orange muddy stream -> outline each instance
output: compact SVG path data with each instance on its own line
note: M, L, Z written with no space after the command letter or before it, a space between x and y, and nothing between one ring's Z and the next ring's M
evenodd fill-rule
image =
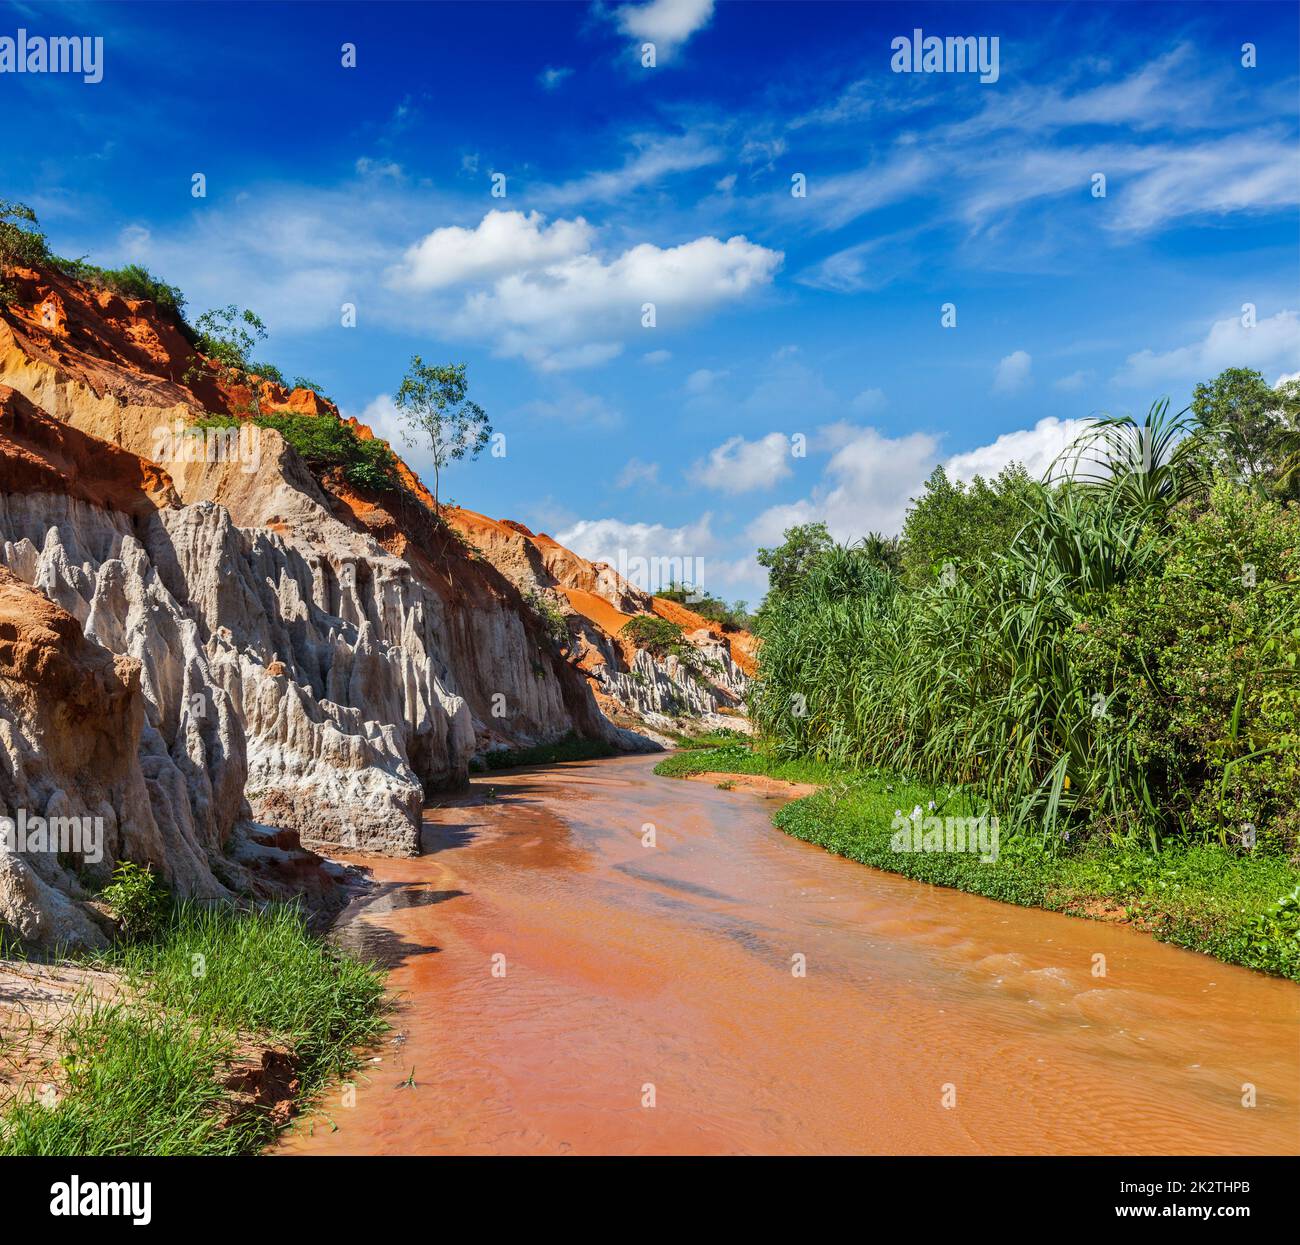
M769 823L775 804L749 793L653 776L651 755L476 778L475 792L495 787L496 800L429 809L421 859L364 859L378 884L342 916L339 941L388 965L399 1004L392 1034L356 1079L355 1106L337 1086L278 1148L285 1153L1186 1153L1300 1153L1300 988L1163 944L1125 928L1006 905L878 872L788 837ZM1256 1107L1242 1107L1245 1084L1255 1085ZM656 846L642 846L644 824L654 824ZM1092 975L1095 955L1105 956L1106 977ZM795 955L806 956L806 976L792 973Z

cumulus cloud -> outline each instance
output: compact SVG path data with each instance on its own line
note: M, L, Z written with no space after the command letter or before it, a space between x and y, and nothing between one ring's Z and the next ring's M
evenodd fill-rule
M695 522L676 527L655 523L633 523L611 518L580 520L556 534L556 541L589 560L606 562L616 566L623 560L639 557L650 559L703 557L715 551L719 545L712 531L712 514L706 513Z
M1022 391L1029 384L1032 360L1030 355L1022 350L1018 350L1000 360L992 390L998 394L1013 395Z
M394 285L417 290L430 290L484 279L568 258L589 250L595 233L582 217L572 220L559 219L547 226L539 212L495 211L488 212L474 229L452 226L436 229L406 251L403 261L391 274Z
M899 438L888 438L872 427L857 428L851 435L841 424L838 448L828 461L822 481L806 499L769 508L750 525L749 536L757 546L778 543L785 529L795 524L823 520L837 540L856 540L870 531L898 532L910 498L915 494L937 458L938 440L929 434L915 433Z
M1059 455L1090 424L1089 420L1046 417L1039 420L1032 429L1019 430L1000 435L990 444L951 456L943 465L949 477L970 481L976 475L990 480L1013 461L1022 464L1033 478L1042 478Z
M770 283L783 255L738 236L725 240L705 236L669 249L643 242L607 260L590 251L535 268L511 272L496 279L490 289L472 292L449 322L454 333L492 339L501 355L522 357L542 367L560 348L609 344L630 333L643 331L644 304L654 304L657 327L670 328L689 321L695 314L741 298Z
M736 235L724 241L707 235L666 249L645 241L610 256L597 251L597 232L582 218L556 220L549 224L541 213L492 210L473 228L450 226L436 229L407 249L402 263L388 270L389 286L406 294L444 295L444 304L431 312L452 335L492 342L498 355L524 358L542 371L563 371L605 363L618 355L632 332L646 333L646 304L653 304L656 328L678 327L699 313L742 298L771 283L784 255ZM459 303L445 303L455 287L463 288ZM666 353L651 352L651 359L665 358Z
M1294 310L1283 310L1246 328L1239 316L1216 321L1202 341L1162 353L1146 350L1130 355L1116 378L1116 383L1135 388L1151 388L1182 381L1204 380L1229 367L1253 368L1266 373L1294 364L1300 356L1300 316Z
M692 480L706 487L732 495L771 487L790 474L790 442L783 433L773 432L758 440L750 441L739 435L731 437L709 452L706 458L694 464L689 473Z
M698 31L708 24L713 14L714 0L651 0L647 3L621 5L613 15L621 32L635 39L653 42L656 46L657 60L668 60Z

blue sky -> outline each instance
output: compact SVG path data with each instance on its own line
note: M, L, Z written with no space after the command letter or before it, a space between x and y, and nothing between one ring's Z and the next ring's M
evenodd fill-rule
M472 392L507 438L507 452L444 475L444 497L549 532L590 556L698 557L709 590L757 601L765 582L751 555L793 522L825 517L840 538L895 529L936 462L966 477L1018 458L1041 470L1082 417L1143 409L1162 394L1184 406L1195 383L1230 365L1257 366L1270 381L1300 370L1300 166L1297 8L1292 4L797 4L656 0L652 4L0 5L0 33L102 35L103 82L58 75L0 75L7 148L0 195L32 203L57 252L106 263L141 262L188 293L191 314L232 301L261 313L272 332L263 352L287 373L316 377L345 410L397 439L391 400L410 355L468 363ZM1000 75L893 73L891 41L916 29L935 36L998 36ZM341 304L356 305L356 328L341 327ZM342 44L356 44L356 68L342 67ZM194 173L205 174L207 197L191 197ZM944 303L956 306L956 327L941 327ZM492 197L493 173L505 174L505 198Z

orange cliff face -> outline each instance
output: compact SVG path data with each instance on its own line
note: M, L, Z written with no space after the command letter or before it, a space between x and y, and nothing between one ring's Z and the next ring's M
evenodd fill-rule
M445 520L532 597L546 599L568 616L569 650L590 680L601 707L617 720L637 719L660 731L689 730L692 718L716 727L725 716L727 725L744 728L743 701L749 679L756 673L757 640L747 632L727 629L680 604L649 594L628 581L607 563L591 561L513 520L496 520L460 507L445 507ZM703 660L692 671L669 659L658 659L628 638L622 629L636 615L652 615L676 624Z

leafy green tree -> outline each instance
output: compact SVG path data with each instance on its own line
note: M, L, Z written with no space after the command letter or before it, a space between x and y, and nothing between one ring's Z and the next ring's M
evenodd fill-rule
M257 366L250 361L251 351L268 336L263 320L250 310L240 310L233 303L224 308L207 310L195 321L196 345L200 353L215 364L222 379L227 383L243 383ZM196 357L186 375L187 383L201 374L201 365Z
M475 460L493 433L484 409L469 399L465 364L429 366L416 354L396 394L395 402L404 423L404 439L412 446L428 445L431 451L435 479L434 498L436 511L439 500L440 473L444 466L467 457Z
M977 476L968 484L950 478L942 466L936 467L926 482L922 496L913 499L903 525L900 555L904 581L915 587L934 582L937 570L946 563L969 563L1006 550L1027 519L1025 504L1038 488L1021 465L1012 462L990 481Z
M822 555L835 544L824 521L793 526L785 531L781 545L770 548L758 548L757 562L769 571L769 597L791 592Z
M0 200L0 265L29 267L47 261L49 254L45 239L38 229L38 219L33 209L23 203Z
M1228 368L1210 382L1196 385L1191 408L1196 421L1207 435L1209 457L1216 474L1225 475L1286 501L1300 496L1300 481L1297 477L1297 433L1300 428L1300 381L1291 380L1273 389L1255 369Z

